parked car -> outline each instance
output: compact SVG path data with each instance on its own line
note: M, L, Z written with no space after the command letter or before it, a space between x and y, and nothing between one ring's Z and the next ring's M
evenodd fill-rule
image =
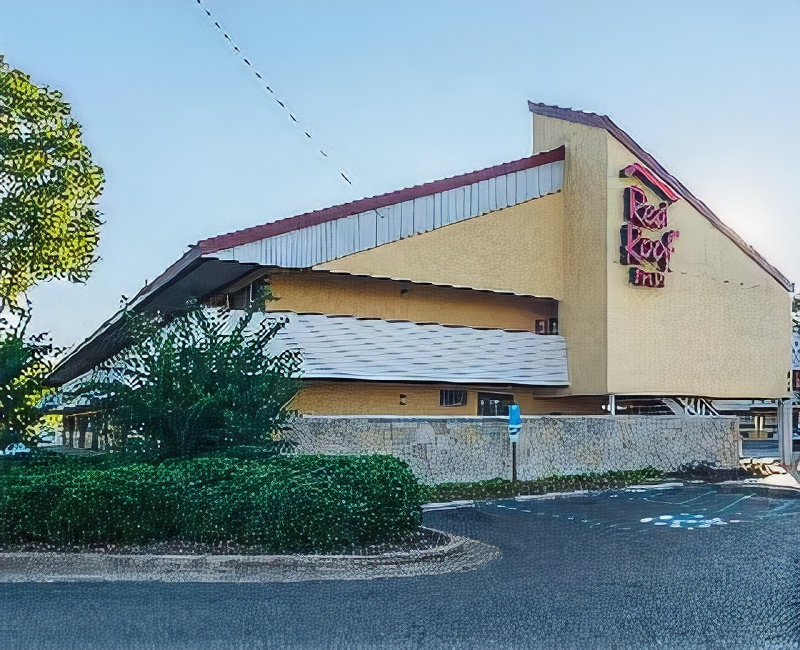
M0 453L4 456L9 457L24 457L31 452L30 448L25 445L26 444L19 442L8 444Z

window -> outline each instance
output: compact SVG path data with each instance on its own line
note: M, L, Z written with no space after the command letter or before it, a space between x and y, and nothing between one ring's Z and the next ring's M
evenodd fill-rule
M514 396L510 394L478 393L478 410L477 414L480 416L508 416L508 405L515 403Z
M545 335L547 334L552 335L558 335L558 318L550 318L548 319L535 320L535 333Z
M467 390L440 390L440 406L450 407L465 406L467 403Z
M259 294L269 286L269 281L267 277L257 279L243 286L224 293L216 294L210 297L206 302L206 306L229 309L242 310L246 309L252 301L259 297Z

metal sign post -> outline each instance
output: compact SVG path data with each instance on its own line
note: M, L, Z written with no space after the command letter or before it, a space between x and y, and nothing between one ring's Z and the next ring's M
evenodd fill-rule
M509 437L512 448L512 483L517 483L517 444L519 437L519 433L522 427L519 404L511 404L509 407L509 416L508 427Z

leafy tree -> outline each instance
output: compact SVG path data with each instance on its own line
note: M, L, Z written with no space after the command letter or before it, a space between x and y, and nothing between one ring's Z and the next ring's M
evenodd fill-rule
M0 55L0 310L18 308L18 298L34 284L51 279L63 279L80 283L88 278L90 266L96 259L95 253L101 221L94 203L102 190L103 170L92 162L89 149L81 142L81 126L70 116L70 108L58 91L36 86L27 75L6 65Z
M270 351L270 344L284 325L282 320L258 316L255 301L246 312L233 312L194 305L173 319L161 315L127 314L126 332L130 345L95 371L92 378L74 393L97 404L104 414L105 424L114 432L115 442L124 448L132 442L131 437L144 442L146 450L168 457L191 455L228 446L255 444L269 440L282 426L289 414L286 405L299 389L300 356L297 350Z
M44 335L27 336L26 330L30 317L30 312L14 324L7 319L0 319L0 447L12 442L32 438L34 426L42 415L37 406L44 393L43 379L50 371L53 348Z

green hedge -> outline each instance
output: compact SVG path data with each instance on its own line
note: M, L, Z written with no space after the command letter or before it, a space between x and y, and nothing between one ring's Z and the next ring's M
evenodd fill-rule
M530 481L518 481L514 483L510 480L499 478L469 483L444 483L428 487L428 501L446 501L464 499L490 499L578 490L600 490L624 487L628 485L663 479L664 473L652 467L647 467L637 470L625 470L569 475L553 475Z
M262 457L248 452L236 456L218 455L156 463L87 459L40 457L23 464L2 463L0 467L0 544L45 542L61 546L140 543L178 539L210 543L228 541L258 546L267 552L329 552L400 539L421 524L421 508L426 492L405 463L391 456L287 456L267 454Z

